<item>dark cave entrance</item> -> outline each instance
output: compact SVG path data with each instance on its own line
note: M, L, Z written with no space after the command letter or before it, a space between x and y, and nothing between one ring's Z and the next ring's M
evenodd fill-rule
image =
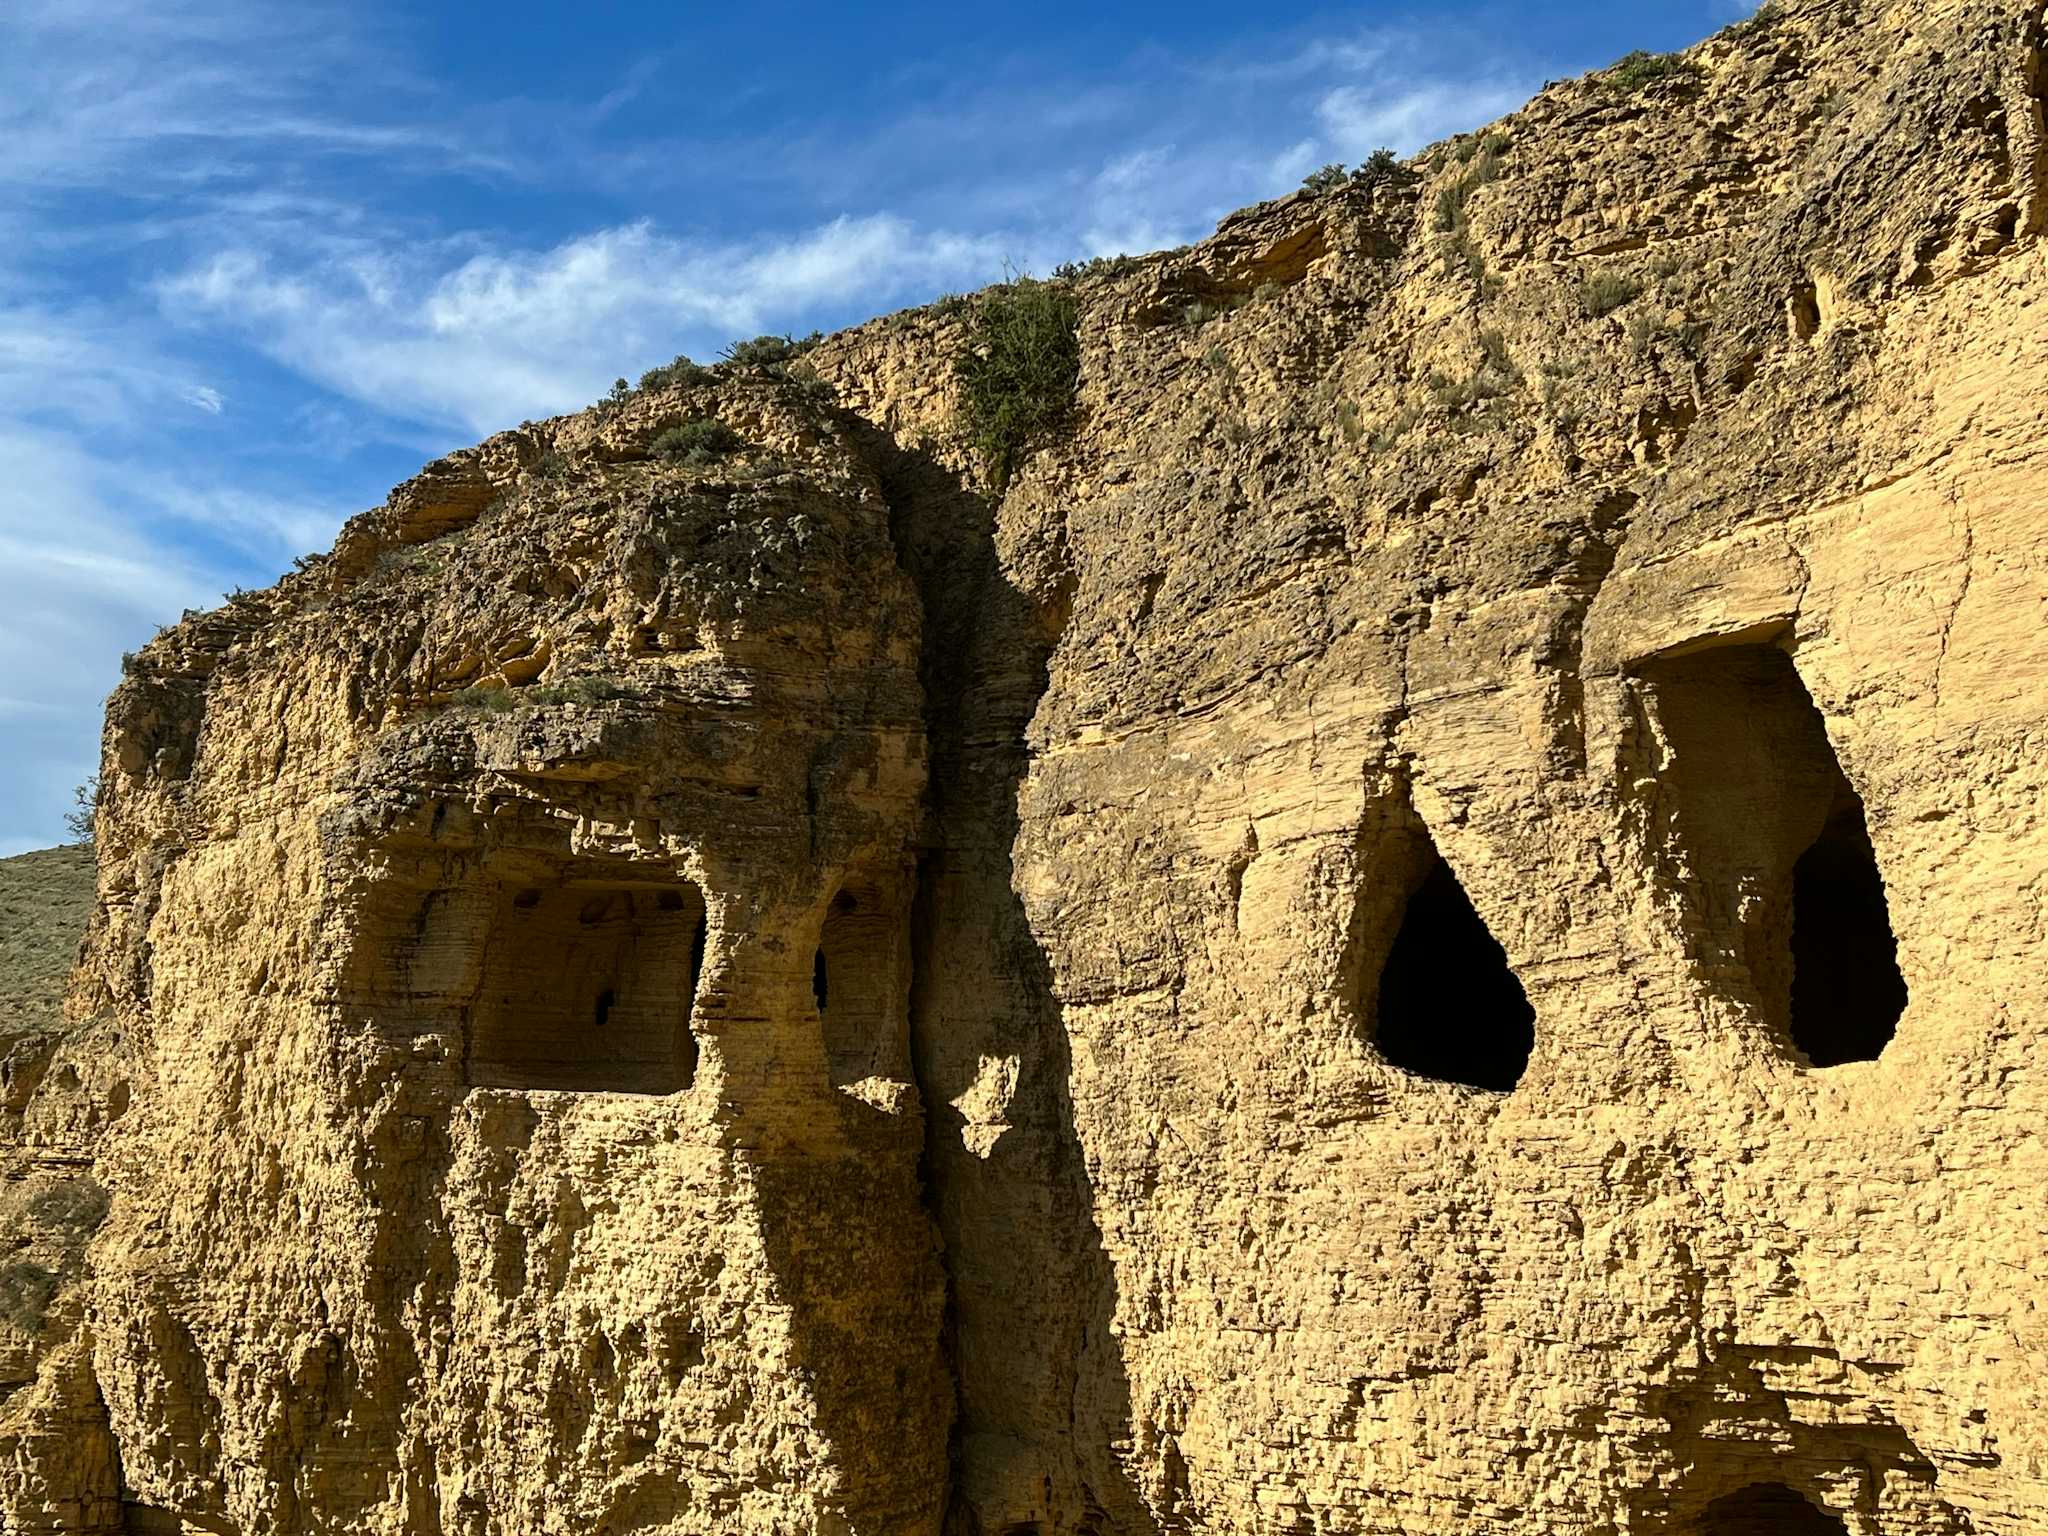
M545 1090L671 1093L690 1087L697 1063L697 1047L689 1025L709 932L704 901L691 885L612 884L572 881L555 887L508 890L499 903L486 945L482 982L472 1015L468 1078L475 1085Z
M1492 936L1444 859L1431 853L1429 868L1410 898L1379 978L1374 1042L1390 1063L1421 1076L1499 1092L1511 1090L1522 1076L1534 1045L1534 1010L1508 963L1504 947Z
M1699 1536L1848 1536L1843 1520L1829 1513L1784 1484L1766 1483L1753 1485L1722 1497L1708 1506L1697 1529Z
M1746 968L1766 1014L1814 1068L1876 1059L1893 1037L1908 999L1882 877L1861 802L1840 766L1822 718L1787 652L1774 644L1722 646L1648 664L1642 670L1668 743L1673 830L1684 848L1694 903L1710 948Z
M1794 1041L1816 1068L1876 1058L1892 1038L1907 1001L1907 989L1898 965L1883 883L1865 821L1862 803L1845 784L1822 832L1794 865L1791 951L1790 1028Z

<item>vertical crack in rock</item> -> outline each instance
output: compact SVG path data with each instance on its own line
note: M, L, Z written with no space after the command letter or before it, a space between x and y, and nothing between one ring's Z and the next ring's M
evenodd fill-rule
M1566 542L1563 569L1554 580L1563 597L1563 606L1550 623L1536 658L1539 665L1555 668L1559 703L1559 769L1566 773L1583 774L1587 768L1585 725L1584 633L1588 615L1617 562L1639 497L1635 491L1617 490L1602 498Z
M1113 1454L1130 1433L1129 1392L1110 1328L1115 1280L1094 1221L1093 1196L1070 1103L1068 1048L1048 964L1018 897L1011 853L1018 835L1017 792L1030 763L1025 734L1044 688L1059 618L1008 582L995 543L995 510L937 462L872 429L856 429L889 497L899 558L924 598L923 680L930 761L928 845L919 898L912 1039L916 1076L926 1108L925 1193L942 1239L948 1282L948 1346L957 1399L949 1530L1147 1533L1153 1521Z

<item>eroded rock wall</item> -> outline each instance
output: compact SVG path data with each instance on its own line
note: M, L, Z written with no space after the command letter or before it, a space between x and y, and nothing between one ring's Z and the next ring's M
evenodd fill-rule
M2021 1536L2048 1524L2041 1036L2048 574L2048 157L2039 5L1801 0L1702 46L1674 71L1561 83L1491 130L1400 168L1244 212L1199 247L1078 274L1083 380L1074 423L995 498L951 438L951 364L971 311L944 304L827 339L788 377L730 367L502 437L433 466L282 586L185 625L146 651L111 707L100 902L72 1013L108 1033L72 1082L80 1143L113 1202L32 1380L2 1403L4 1507L25 1530L1026 1532L1745 1533L1776 1519L1865 1536ZM1426 998L1429 969L1499 972L1526 1012L1508 1026ZM715 415L747 446L711 463L661 455L661 432ZM1411 1059L1384 1025L1390 989L1437 1054ZM1421 891L1451 914L1416 936Z
M987 1529L1694 1531L1744 1485L1782 1482L1856 1531L2028 1530L2042 1515L2039 1094L2026 1065L2044 856L2030 748L2041 740L2043 275L2039 17L2030 7L1799 8L1700 50L1695 82L1629 98L1572 84L1398 182L1253 210L1183 257L1087 288L1083 432L1029 466L995 531L1011 586L1059 628L1020 786L1012 878L1051 982L1054 1037L919 1015L931 1099L959 1103L970 1132L933 1122L935 1185L980 1190L988 1139L1042 1138L1035 1098L1070 1116L1090 1207L1019 1277L1008 1211L964 1208L945 1224L962 1349L962 1494ZM1506 1097L1393 1069L1373 1046L1373 984L1414 881L1417 822L1505 949L1536 1013L1534 1058ZM1838 777L1861 803L1911 1001L1879 1059L1815 1069L1789 1032L1793 867L1827 822ZM944 317L835 337L825 367L857 409L907 441L943 435ZM1793 678L1702 692L1680 658L1717 650L1736 669L1770 660ZM1050 1309L1088 1346L1054 1361L1001 1321ZM1101 1246L1091 1293L1063 1266L1075 1237ZM1183 302L1244 305L1189 328Z
M714 476L648 459L655 404L536 441L516 435L435 467L298 577L177 633L146 652L111 707L112 807L101 826L103 904L85 993L146 1037L147 1082L100 1154L118 1206L97 1248L89 1327L128 1518L210 1530L911 1529L937 1521L950 1405L937 1354L944 1285L915 1180L922 1140L905 1027L915 843L924 779L918 602L897 570L877 487L835 438L764 388L727 387L720 410L781 459ZM820 1016L819 950L833 969Z

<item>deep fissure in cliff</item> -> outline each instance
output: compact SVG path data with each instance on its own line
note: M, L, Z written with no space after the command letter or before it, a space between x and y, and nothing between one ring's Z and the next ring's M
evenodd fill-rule
M927 1126L921 1191L941 1244L947 1295L944 1348L954 1391L948 1530L1044 1529L1142 1533L1155 1525L1114 1454L1132 1433L1129 1387L1113 1342L1114 1284L1069 1098L1071 1061L1048 963L1018 892L1012 855L1019 831L1018 790L1031 765L1026 733L1044 690L1065 606L1036 600L1007 581L995 542L994 508L943 465L865 424L854 431L883 485L900 564L920 591L924 625L920 662L929 771L926 829L911 920L911 1063ZM999 1127L979 1126L971 1139L961 1103L993 1063L1013 1066ZM841 969L829 953L824 976L828 1010L839 1007ZM990 1446L1016 1447L1015 1459L991 1460Z
M1908 999L1882 877L1861 801L1838 761L1821 715L1786 651L1775 645L1738 644L1711 648L1643 667L1668 744L1671 826L1712 966L1718 953L1742 968L1766 1017L1814 1068L1875 1059L1892 1039Z

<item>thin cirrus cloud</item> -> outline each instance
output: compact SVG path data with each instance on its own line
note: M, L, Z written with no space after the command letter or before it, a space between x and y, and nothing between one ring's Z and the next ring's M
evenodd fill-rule
M1325 92L1317 103L1316 116L1334 159L1361 160L1379 146L1410 147L1440 137L1457 127L1467 128L1505 114L1532 94L1527 81L1511 75L1488 79L1427 83L1391 91L1372 85L1343 85Z
M1325 160L1357 160L1383 144L1405 152L1511 107L1544 73L1433 25L1171 50L1135 42L1121 59L1027 59L1005 73L916 60L831 115L764 117L778 90L734 79L719 112L675 109L710 96L675 52L619 61L597 88L552 99L494 97L489 77L431 78L397 11L203 0L13 0L0 25L0 479L0 786L0 852L56 841L71 787L93 766L99 699L151 628L239 583L265 580L426 457L522 419L572 409L678 351L705 358L737 335L835 325L1067 259L1183 244L1236 206L1286 191Z
M0 695L0 737L8 746L0 765L0 785L12 810L0 819L0 855L55 842L59 816L96 755L98 702L115 679L120 651L138 644L163 617L211 596L214 590L196 564L134 526L119 504L118 466L108 464L63 435L0 423L0 549L0 675L8 680Z
M956 234L919 232L899 217L840 218L797 238L720 246L664 236L648 222L598 230L541 250L470 254L449 267L391 246L349 244L297 265L279 250L241 248L217 253L160 285L165 312L188 326L226 326L277 361L340 395L387 412L476 434L577 407L600 393L618 369L643 367L694 346L701 356L719 341L854 299L882 304L985 278L1003 260L1001 243Z

